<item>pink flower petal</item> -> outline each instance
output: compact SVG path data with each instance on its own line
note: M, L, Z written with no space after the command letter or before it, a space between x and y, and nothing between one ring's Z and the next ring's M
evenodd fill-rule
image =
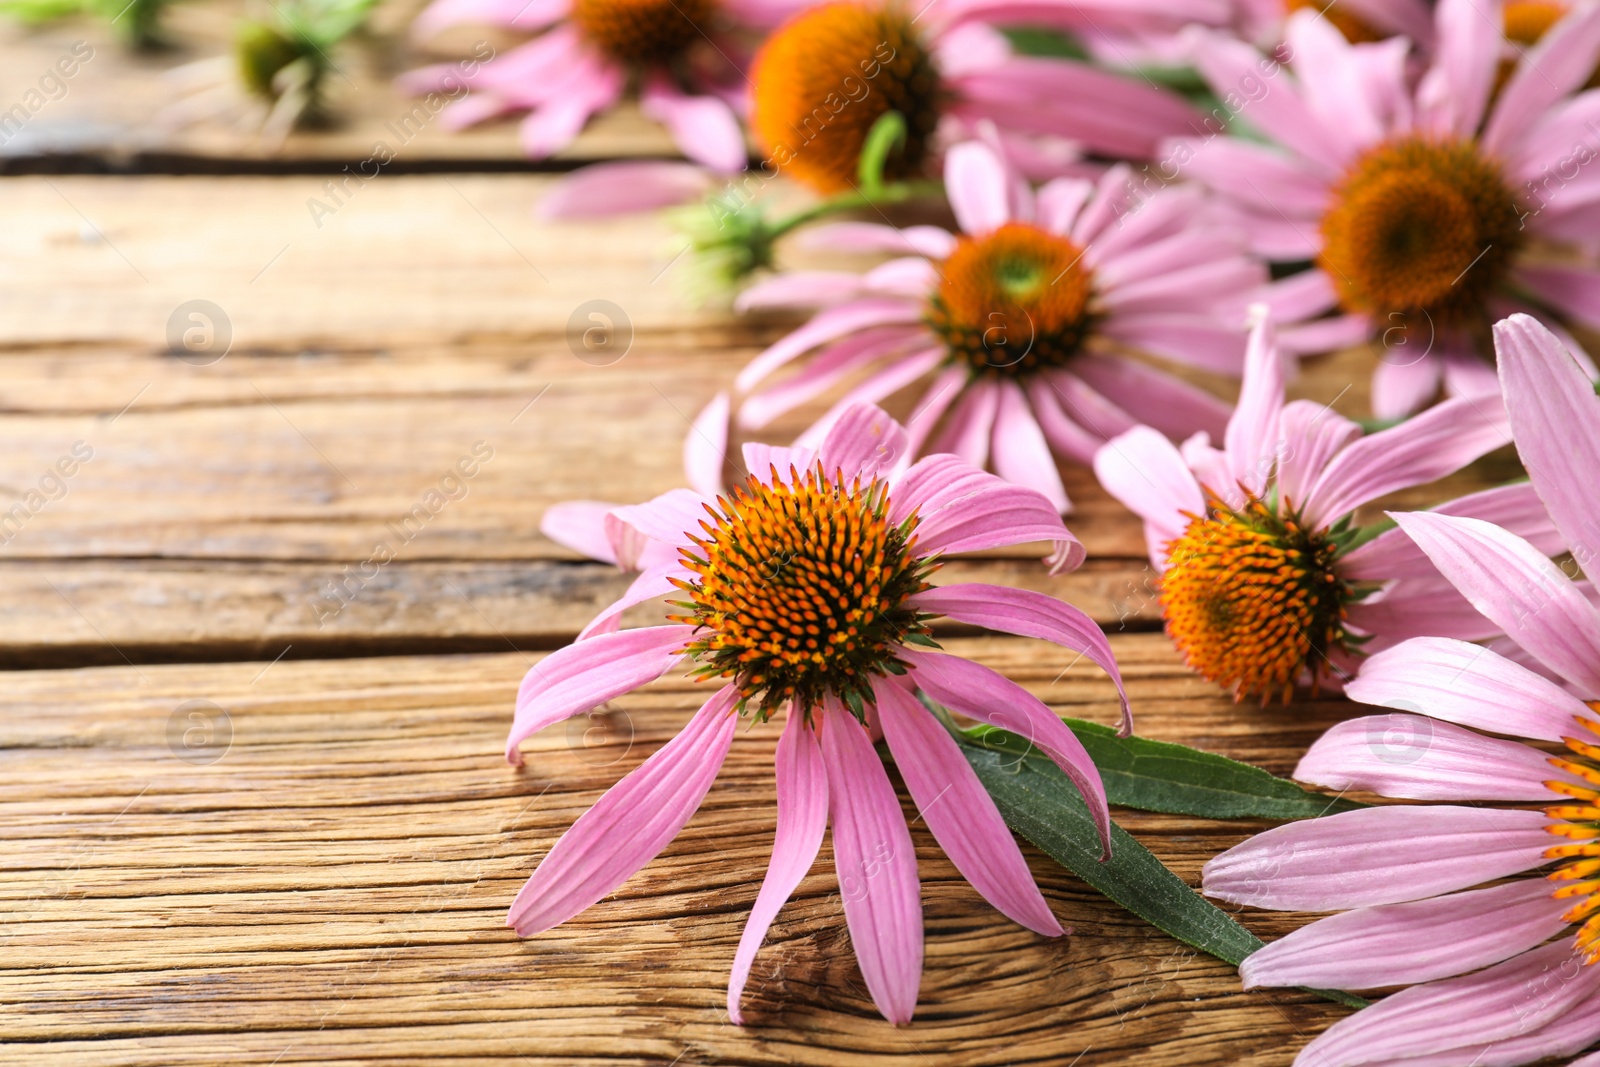
M898 799L864 727L835 700L830 697L820 734L827 775L835 860L850 937L869 992L881 1013L894 1025L909 1023L915 1008L923 961L923 919L914 849Z
M1521 538L1480 520L1426 513L1391 513L1400 526L1420 545L1444 576L1465 595L1474 607L1545 664L1593 698L1600 697L1600 612L1556 565Z
M1520 482L1467 495L1433 508L1437 513L1475 518L1492 523L1529 541L1542 554L1552 556L1560 554L1566 545L1532 483ZM1342 574L1354 580L1381 582L1399 578L1431 578L1438 572L1417 543L1396 526L1344 556L1341 565Z
M1561 798L1543 784L1558 776L1541 751L1520 742L1494 738L1423 716L1396 714L1363 717L1335 725L1316 741L1297 766L1294 778L1337 791L1361 790L1399 799L1446 801L1538 801L1555 804Z
M1033 694L985 666L955 656L906 650L902 655L912 670L912 681L935 700L955 712L1016 734L1041 750L1063 771L1082 795L1100 831L1104 850L1102 860L1110 857L1110 821L1105 790L1098 770L1071 729Z
M771 860L738 946L730 976L727 1007L730 1018L735 1024L743 1024L740 1000L748 975L768 928L816 859L826 828L829 802L827 774L820 745L803 712L791 708L776 750L777 827Z
M736 389L747 393L769 374L814 347L866 328L883 325L921 323L923 310L919 302L896 299L875 298L857 301L822 311L800 328L789 334L753 359L735 379Z
M523 762L518 747L522 741L544 727L592 709L660 677L682 659L681 649L690 641L691 626L667 625L601 635L560 648L533 666L520 685L514 722L507 741L506 759L516 766Z
M1368 989L1428 982L1495 964L1535 946L1566 928L1561 916L1569 903L1551 898L1551 885L1534 877L1495 887L1416 901L1354 910L1316 921L1255 952L1239 967L1245 988L1308 986L1317 988Z
M1438 32L1434 65L1421 81L1417 92L1420 124L1436 136L1470 137L1478 130L1497 74L1499 60L1504 46L1503 23L1486 17L1477 7L1477 0L1440 0L1435 19Z
M1013 214L1010 198L1010 177L1002 160L990 147L978 141L969 141L953 146L946 155L945 182L951 209L963 231L970 234L980 235L996 229L1011 219Z
M1594 71L1596 56L1600 48L1600 9L1580 6L1544 35L1542 39L1522 56L1500 94L1486 125L1482 142L1486 151L1500 157L1513 155L1516 144L1555 103L1584 86Z
M692 580L695 576L676 559L646 569L639 574L624 594L591 620L577 635L577 640L584 640L602 634L617 632L622 616L627 609L655 598L672 594L677 590L671 579Z
M1186 313L1141 312L1132 314L1121 313L1108 317L1099 328L1106 337L1173 361L1235 377L1242 373L1246 335L1244 327L1216 317Z
M999 400L992 443L993 466L997 474L1006 480L1032 489L1046 497L1059 512L1069 512L1071 507L1052 453L1020 387L1014 381L1001 381L999 385Z
M1011 484L946 454L923 458L907 470L891 490L890 521L898 524L915 513L920 517L916 529L917 549L920 554L948 554L1047 541L1055 546L1050 562L1052 574L1077 568L1086 555L1082 544L1066 529L1052 503L1035 491Z
M1048 182L1038 190L1036 200L1036 212L1039 225L1049 232L1063 236L1069 236L1079 216L1094 189L1094 184L1084 179L1064 178Z
M1574 732L1574 718L1587 713L1583 702L1546 678L1479 645L1447 638L1426 637L1409 640L1394 648L1378 652L1365 661L1358 677L1346 685L1346 695L1357 702L1425 714L1449 722L1515 737L1554 741Z
M648 79L640 98L641 112L665 125L684 155L721 174L732 174L743 170L748 162L743 130L738 119L728 104L712 95L690 96L678 91L667 77L659 76Z
M1169 440L1154 429L1140 427L1112 439L1095 455L1094 468L1101 485L1145 522L1149 528L1147 536L1152 543L1152 562L1164 567L1164 553L1158 546L1181 535L1191 520L1185 515L1205 514L1206 502L1200 487L1178 450Z
M1486 1044L1521 1037L1561 1018L1600 987L1600 968L1583 966L1570 938L1564 938L1473 974L1409 987L1333 1025L1300 1053L1306 1063L1341 1067L1383 1062L1410 1056L1426 1056L1462 1046ZM1542 1051L1529 1059L1543 1059Z
M796 439L796 446L819 447L836 423L850 410L864 406L872 406L916 383L948 359L942 348L923 350L906 353L882 366L841 396L828 411Z
M1106 442L1103 437L1085 428L1064 413L1055 388L1040 375L1032 375L1024 385L1035 418L1045 438L1056 453L1068 459L1087 465L1092 464L1096 452Z
M1517 268L1517 276L1542 303L1590 328L1600 327L1600 271L1583 266L1524 265Z
M1519 455L1536 489L1576 560L1593 577L1600 577L1595 564L1600 557L1600 486L1595 479L1600 469L1600 401L1588 377L1556 337L1527 315L1516 315L1494 326L1506 406Z
M688 544L687 534L699 535L702 529L700 523L708 520L707 499L693 490L678 488L666 492L642 504L620 506L612 509L607 516L607 529L622 565L626 567L632 566L622 549L626 540L621 533L621 527L627 527L646 538L672 546Z
M1196 432L1224 433L1231 408L1211 393L1163 371L1131 359L1116 357L1084 357L1074 362L1074 372L1093 389L1142 422L1175 439L1182 439ZM1243 334L1235 331L1239 354L1243 354Z
M1387 350L1380 356L1372 381L1372 403L1374 415L1381 420L1395 420L1410 417L1433 400L1439 389L1443 361L1426 352L1415 354L1405 350Z
M679 734L609 790L553 846L513 902L506 922L521 936L528 937L561 924L596 903L657 855L692 817L718 773L735 734L739 717L731 712L738 693L731 686L717 693L701 708Z
M913 226L900 229L880 224L859 222L824 223L802 231L795 239L802 247L854 252L888 252L902 254L918 254L934 260L943 260L955 249L957 238L946 230L928 225Z
M864 481L880 474L889 474L905 461L907 453L907 440L904 428L880 408L870 404L857 404L846 410L834 424L819 447L818 460L825 472L842 474L844 480L849 481L860 475Z
M690 202L704 196L708 184L706 171L697 165L671 161L622 161L585 166L562 178L538 203L535 214L542 219L598 218L644 211Z
M708 499L714 499L724 490L723 471L726 459L730 402L727 392L719 392L695 418L683 444L683 461L687 480L695 492Z
M616 505L604 501L562 501L547 508L540 521L540 531L554 542L595 560L615 565L617 561L610 539L606 532L605 517Z
M971 377L938 435L930 447L931 452L954 454L971 467L982 468L987 464L995 414L998 404L998 388L990 377Z
M1061 936L1062 930L1041 895L1016 842L993 801L953 739L916 698L896 684L879 679L874 684L876 706L889 748L924 821L955 866L983 897L1009 918L1043 936Z
M1541 811L1487 809L1444 805L1367 808L1283 825L1260 834L1210 860L1203 869L1203 892L1220 900L1280 910L1327 911L1416 900L1527 871L1542 864L1552 837L1544 830L1548 820Z
M1322 122L1309 108L1297 86L1280 72L1276 84L1249 105L1250 124L1297 153L1330 177L1340 174L1359 146L1338 127ZM1256 49L1242 42L1214 33L1196 36L1196 64L1201 74L1220 97L1235 93L1239 85L1258 84L1262 56Z
M1464 398L1443 403L1399 425L1368 436L1348 446L1330 461L1302 504L1304 518L1312 527L1329 524L1387 493L1432 482L1463 467L1493 449L1510 443L1510 432L1503 405L1492 399L1473 400Z
M951 404L962 394L970 376L970 371L964 367L952 365L939 372L932 380L907 419L908 447L912 456L922 454L924 443L940 421Z
M1298 399L1286 405L1280 413L1279 426L1282 443L1278 466L1278 490L1285 500L1297 508L1306 499L1315 480L1337 454L1361 435L1360 426L1332 411L1327 405Z
M1122 712L1121 735L1133 734L1132 712L1114 654L1101 628L1083 611L1044 593L980 583L961 583L933 588L916 595L910 602L920 610L947 616L953 620L1002 632L1047 640L1085 655L1109 675L1118 688Z
M1268 479L1274 471L1282 451L1279 421L1284 404L1285 368L1270 320L1264 318L1252 328L1247 346L1244 375L1239 402L1225 432L1225 448L1231 481L1254 493L1262 493ZM1213 486L1217 491L1229 487Z

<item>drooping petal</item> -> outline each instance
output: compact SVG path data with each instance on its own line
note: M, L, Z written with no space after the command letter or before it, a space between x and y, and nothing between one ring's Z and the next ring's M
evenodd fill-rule
M1353 910L1316 921L1251 954L1239 968L1245 988L1308 986L1317 988L1366 989L1422 983L1456 975L1499 962L1535 946L1565 929L1561 914L1569 904L1552 898L1550 885L1541 879L1522 879L1504 885L1411 902Z
M740 1000L751 967L769 926L814 863L826 829L829 803L827 773L817 736L801 710L791 708L775 754L777 825L772 858L738 946L730 976L727 1007L730 1018L735 1024L742 1024Z
M1600 698L1600 612L1553 562L1524 540L1481 520L1427 513L1392 513L1397 522L1423 549L1438 568L1478 610L1541 661L1581 689L1589 698Z
M1543 783L1559 777L1541 751L1520 742L1491 737L1421 715L1393 714L1358 718L1335 725L1313 744L1296 768L1295 779L1338 791L1363 790L1394 798L1439 801L1559 801L1559 797Z
M558 840L514 900L506 922L521 936L530 936L563 923L603 898L660 852L692 817L716 776L732 742L739 717L731 712L738 692L730 686L712 696L675 738L614 786Z
M1306 497L1302 514L1313 527L1336 521L1366 503L1395 490L1429 483L1457 470L1495 448L1511 443L1509 425L1502 405L1489 397L1475 400L1464 398L1443 403L1394 427L1375 433L1351 444L1333 458Z
M1503 390L1518 453L1548 511L1580 566L1592 577L1600 577L1600 480L1600 399L1588 377L1557 337L1530 316L1518 314L1494 326Z
M1447 638L1419 637L1370 656L1363 664L1359 676L1345 687L1348 698L1363 703L1425 714L1447 722L1516 737L1553 741L1572 733L1574 717L1585 714L1585 704L1558 685L1480 645Z
M925 457L905 471L891 490L890 521L898 525L914 513L919 517L916 533L919 554L964 552L1044 541L1055 545L1050 561L1052 574L1075 569L1085 558L1084 546L1067 530L1052 503L1035 491L1006 482L947 454Z
M1017 844L995 804L951 736L913 695L890 680L874 680L875 699L883 731L897 766L927 826L956 867L986 900L1014 921L1044 936L1058 936L1063 932L1040 893Z
M1071 507L1052 453L1019 385L1011 381L1001 381L999 385L999 396L991 446L992 461L996 472L1005 480L1033 489L1045 497L1059 512L1066 513Z
M1553 556L1563 552L1564 542L1535 488L1530 482L1520 482L1481 491L1457 498L1433 509L1439 513L1477 518L1494 524L1529 541L1542 553ZM1398 578L1415 578L1436 575L1437 571L1419 546L1396 526L1349 553L1342 558L1341 572L1350 579L1380 582Z
M1552 840L1545 829L1548 819L1541 811L1488 809L1446 805L1371 807L1279 826L1258 835L1210 860L1203 869L1203 892L1221 900L1280 910L1328 911L1422 899L1530 870L1544 862L1543 853Z
M1073 732L1033 694L985 666L956 656L906 650L901 655L912 668L912 681L939 703L956 712L1016 734L1041 750L1066 774L1083 797L1099 829L1104 849L1103 859L1110 857L1110 824L1108 804L1100 773Z
M677 560L669 560L642 570L623 595L596 615L577 635L577 640L586 640L598 635L617 631L623 614L627 609L655 598L672 594L677 588L671 579L693 580L694 575Z
M911 324L921 322L923 310L919 302L890 298L874 298L855 301L821 311L803 326L781 339L750 361L735 379L736 389L748 393L769 374L816 346L871 327L892 324Z
M1390 350L1380 357L1372 379L1372 404L1375 417L1384 420L1395 420L1407 418L1426 406L1438 393L1444 362L1427 352L1414 355L1407 350L1397 355Z
M1519 1038L1561 1018L1600 987L1600 968L1583 966L1570 938L1564 938L1473 974L1411 986L1333 1025L1302 1051L1303 1063L1341 1067L1388 1062L1412 1056L1431 1056L1453 1048Z
M915 853L899 801L864 726L831 697L824 711L821 738L827 778L835 860L850 939L872 999L887 1020L900 1026L910 1021L915 1008L923 961L923 920Z
M518 747L522 741L544 727L592 709L660 677L680 661L693 628L683 625L666 625L600 635L560 648L533 666L520 685L513 725L506 744L507 761L518 766L523 762Z
M1118 689L1122 712L1121 734L1125 736L1134 732L1130 705L1113 651L1100 627L1083 611L1055 598L1039 592L981 583L962 583L937 587L919 593L908 602L919 610L944 615L952 620L1007 633L1050 641L1085 655L1110 676Z

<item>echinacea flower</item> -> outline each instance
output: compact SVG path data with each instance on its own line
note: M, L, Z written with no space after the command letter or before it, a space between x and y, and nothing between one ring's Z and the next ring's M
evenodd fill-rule
M1084 552L1046 499L942 455L906 467L906 431L879 410L863 404L844 414L817 450L746 445L744 459L754 473L715 499L678 489L642 505L614 508L606 517L613 557L645 568L603 624L533 667L521 686L506 758L517 764L519 743L544 727L617 698L687 661L714 692L680 734L605 794L551 849L513 903L507 922L525 937L555 927L600 900L657 854L685 825L710 787L742 720L785 719L776 757L778 820L773 857L734 959L727 1010L738 1023L740 994L766 929L812 863L830 822L847 924L869 993L888 1020L903 1024L914 1010L922 962L922 920L915 854L894 790L872 744L879 728L928 827L964 876L1002 913L1044 936L1061 934L998 810L946 730L915 695L1027 737L1072 778L1109 842L1109 816L1099 774L1070 730L1035 696L986 667L940 651L929 635L928 620L941 615L960 622L1053 641L1088 655L1122 685L1107 641L1088 616L1043 594L980 584L933 587L927 582L943 554L1039 541L1055 543L1054 567L1076 567ZM621 608L663 595L679 596L666 625L618 630Z
M1474 605L1519 644L1540 669L1536 672L1481 646L1441 637L1413 639L1372 657L1346 691L1351 699L1400 711L1344 723L1327 732L1302 759L1295 776L1320 786L1432 803L1377 807L1282 826L1255 837L1206 864L1203 889L1213 897L1273 909L1337 911L1256 952L1240 968L1246 986L1304 985L1350 989L1406 988L1335 1024L1300 1052L1298 1067L1352 1067L1359 1064L1506 1067L1578 1053L1600 1038L1600 754L1600 608L1537 547L1490 521L1425 513L1396 515L1403 528ZM1517 316L1496 326L1502 383L1516 444L1566 546L1588 570L1600 549L1600 403L1587 376L1557 338L1528 316Z
M1113 168L1098 182L1058 178L1034 193L982 142L966 142L950 150L945 183L962 236L926 225L903 229L853 222L814 230L809 240L836 249L903 253L865 274L807 271L780 275L754 286L739 297L742 308L825 307L818 315L759 355L736 379L739 390L755 390L740 403L739 422L755 429L856 373L871 370L800 441L809 444L852 402L875 402L919 382L927 383L909 426L912 451L951 452L1042 493L1064 512L1070 506L1052 452L1087 465L1104 440L1143 422L1178 435L1223 427L1228 408L1210 394L1121 353L1128 346L1208 370L1238 375L1243 359L1243 331L1215 310L1240 303L1266 277L1233 236L1207 218L1203 195L1195 188L1166 190L1134 211L1129 200L1125 168ZM773 385L763 385L769 374L805 356L802 368Z
M747 49L737 36L747 4L725 0L434 0L413 23L413 35L428 36L456 23L475 22L538 33L534 39L490 60L464 79L455 63L425 67L402 76L400 86L415 94L457 90L463 81L473 92L441 113L440 123L452 130L515 111L529 111L520 131L523 148L531 158L544 158L569 145L593 115L614 106L632 85L638 86L641 111L666 127L685 156L721 173L742 170L747 159L741 122ZM685 178L667 173L661 180L684 185Z
M1086 5L1035 0L942 0L906 5L893 0L833 0L805 10L775 30L759 51L752 70L750 127L769 167L826 194L851 189L866 136L883 114L896 110L906 121L906 137L885 173L891 180L921 176L937 166L937 147L973 137L980 123L993 123L1009 160L1031 178L1044 178L1075 172L1085 152L1118 159L1149 159L1165 138L1200 130L1199 114L1179 96L1143 80L1069 60L1016 54L995 24L1085 25L1103 20L1109 26L1167 22L1147 4L1105 0Z
M1585 166L1600 155L1592 125L1600 116L1600 94L1580 92L1600 59L1600 5L1577 5L1530 48L1497 92L1505 45L1500 0L1439 0L1434 61L1413 89L1406 71L1406 40L1353 45L1313 12L1297 12L1287 25L1293 69L1263 82L1256 49L1212 33L1195 46L1199 70L1219 94L1258 87L1241 111L1243 121L1266 136L1267 144L1230 137L1175 142L1168 151L1172 168L1209 185L1231 203L1257 252L1282 262L1315 261L1314 268L1281 281L1272 299L1286 346L1300 352L1323 351L1382 337L1390 348L1375 370L1372 404L1379 418L1402 418L1430 402L1442 381L1450 395L1481 396L1497 388L1488 338L1490 323L1514 311L1533 310L1554 329L1563 318L1600 325L1600 272L1583 263L1552 260L1551 246L1576 246L1600 237L1600 214L1595 208L1600 170Z
M1465 639L1490 638L1499 632L1476 615L1399 530L1355 525L1351 513L1384 495L1437 480L1510 441L1504 408L1498 397L1451 400L1395 427L1362 437L1359 425L1308 399L1285 403L1284 364L1269 321L1253 327L1239 402L1218 449L1202 434L1176 446L1154 429L1138 427L1110 441L1096 456L1095 469L1103 486L1144 520L1152 567L1160 574L1160 601L1167 632L1195 670L1241 697L1287 698L1296 684L1334 684L1354 672L1361 655L1410 636L1444 633ZM1440 512L1498 521L1549 543L1549 524L1532 486L1524 483L1475 493L1441 506Z

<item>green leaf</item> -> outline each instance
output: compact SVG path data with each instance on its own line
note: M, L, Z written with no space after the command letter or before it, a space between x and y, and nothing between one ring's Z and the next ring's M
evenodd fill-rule
M1054 764L1040 756L1022 756L988 747L958 732L964 754L995 801L1008 825L1109 899L1182 942L1236 966L1265 943L1189 887L1120 826L1112 824L1112 857L1102 864L1098 834L1088 808L1074 786ZM1338 991L1309 990L1353 1009L1366 1006L1366 1000Z
M862 192L869 197L877 194L884 186L883 177L885 165L890 154L899 150L906 140L907 126L905 118L897 111L890 110L880 115L868 132L863 144L858 161L858 176Z
M1120 737L1108 726L1069 718L1064 720L1083 744L1100 771L1111 804L1148 811L1212 818L1255 818L1281 820L1312 818L1366 806L1312 792L1251 765L1183 745L1135 737ZM1039 755L1026 739L992 727L982 726L963 732L966 739L1014 758Z

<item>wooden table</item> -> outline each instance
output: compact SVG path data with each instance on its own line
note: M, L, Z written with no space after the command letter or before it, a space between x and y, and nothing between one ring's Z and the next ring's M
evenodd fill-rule
M385 81L402 63L393 41L353 63L347 127L295 138L274 158L234 133L159 128L160 67L204 53L225 24L215 7L179 8L188 54L130 60L92 26L6 34L0 103L15 98L75 39L92 41L96 56L5 151L0 268L0 512L43 490L0 554L0 648L10 705L0 717L0 1062L98 1064L472 1062L518 1064L1280 1064L1345 1010L1294 992L1242 993L1234 971L1153 931L1029 848L1032 869L1072 937L1048 942L1003 919L956 875L906 800L924 884L928 958L915 1022L898 1030L877 1017L852 958L827 850L774 926L751 979L744 1029L723 1014L726 971L772 844L771 728L742 734L703 810L664 854L607 900L554 932L521 942L502 923L513 893L566 825L681 725L694 699L682 679L668 678L590 718L537 735L520 772L500 758L519 677L626 585L610 568L578 560L538 534L543 508L576 495L635 501L677 485L685 421L754 353L792 324L694 308L680 294L671 233L654 220L545 225L530 210L552 179L519 164L509 125L451 138L432 130L318 224L307 204L407 106ZM1311 738L1350 709L1328 702L1265 710L1237 706L1185 669L1158 628L1137 523L1079 470L1067 470L1073 526L1092 554L1080 572L1051 580L1028 554L952 562L942 579L983 578L1049 590L1087 609L1110 630L1145 735L1204 746L1286 774ZM950 646L1004 671L1065 713L1112 722L1113 690L1100 674L1044 643L950 632ZM1118 812L1122 823L1192 884L1203 860L1261 828ZM605 367L577 358L568 317L593 298L620 304L632 326L627 356ZM194 300L222 309L232 343L215 361L166 354L169 319ZM1361 415L1370 352L1319 362L1294 389ZM587 134L571 158L664 151L660 134L625 114ZM394 527L480 441L493 457L407 541ZM1403 500L1421 506L1507 473L1505 461ZM1302 920L1244 911L1242 921L1270 939ZM47 473L75 448L93 455L58 485ZM379 541L396 548L392 563L365 567ZM773 429L785 440L814 410Z

